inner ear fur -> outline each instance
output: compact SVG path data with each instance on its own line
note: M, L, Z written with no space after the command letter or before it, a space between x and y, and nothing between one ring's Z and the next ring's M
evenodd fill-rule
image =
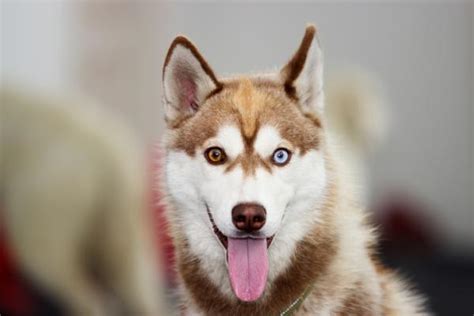
M198 60L202 68L216 86L218 88L222 88L222 84L220 83L212 69L197 48L187 37L180 35L175 38L171 44L168 50L165 60L163 68L163 72L162 74L164 79L165 72L166 68L170 61L172 55L176 47L180 45L189 50L194 57Z
M193 115L208 95L218 92L222 89L222 83L220 83L212 69L196 47L190 40L183 36L178 36L173 41L166 56L162 74L166 120L171 120L180 115Z

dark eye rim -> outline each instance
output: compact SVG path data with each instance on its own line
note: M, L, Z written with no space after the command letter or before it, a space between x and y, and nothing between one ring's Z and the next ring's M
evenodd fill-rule
M212 146L214 147L210 147L205 150L204 155L208 163L212 164L213 165L220 165L224 164L227 160L227 156L224 150L224 149L221 148L216 146ZM220 151L222 156L221 160L217 161L214 161L209 158L209 153L213 150L218 150Z
M271 159L273 164L277 166L282 167L288 164L290 161L292 157L292 152L286 148L282 147L280 147L276 149L275 150L272 154ZM281 150L285 151L288 155L288 159L283 163L276 162L274 158L276 152L280 151Z

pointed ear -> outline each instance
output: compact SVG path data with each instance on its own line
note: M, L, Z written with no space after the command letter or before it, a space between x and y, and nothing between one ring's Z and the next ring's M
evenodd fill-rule
M306 29L304 36L298 49L288 63L282 69L280 74L285 90L290 97L297 99L303 112L312 112L321 113L324 107L323 80L322 76L323 72L322 55L317 35L315 26L309 25Z
M208 95L221 89L222 85L217 79L212 70L194 45L186 38L182 36L178 36L173 41L168 51L163 68L163 83L165 114L166 120L169 122L181 116L188 116L192 115L198 111L199 107Z

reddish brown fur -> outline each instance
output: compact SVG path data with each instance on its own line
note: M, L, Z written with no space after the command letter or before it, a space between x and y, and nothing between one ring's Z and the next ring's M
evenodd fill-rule
M288 95L293 98L297 99L296 90L294 86L294 82L298 77L303 69L306 61L309 49L313 41L314 37L316 33L316 28L311 25L306 28L305 34L300 45L298 49L286 66L282 69L282 73L284 80L284 88Z
M171 147L175 150L182 150L191 155L195 155L209 138L216 136L218 128L226 124L234 124L241 129L245 146L244 154L227 163L226 169L231 170L240 163L245 173L250 174L260 165L271 172L271 165L266 157L258 157L253 150L253 143L260 127L266 124L276 127L284 139L288 140L303 156L309 149L318 149L322 143L320 119L315 115L302 114L296 101L288 97L283 86L276 82L259 78L243 78L224 81L222 90L207 99L199 111L192 117L179 118L179 124L175 124L174 138ZM265 315L279 313L295 300L327 267L336 251L336 236L332 235L330 226L328 225L314 231L298 244L295 257L286 272L277 278L264 301L256 303L243 303L236 300L231 300L221 294L217 287L209 280L199 264L199 259L191 254L186 240L180 240L177 246L178 252L180 274L198 306L209 315ZM330 213L332 209L332 202L329 198L322 216L330 223ZM329 191L335 190L334 186Z
M303 155L310 150L318 149L325 155L328 175L328 183L324 197L324 204L320 210L321 221L298 243L288 268L269 285L263 297L255 303L244 303L224 295L206 274L197 256L193 255L183 234L176 232L174 236L177 252L179 273L193 302L206 315L268 315L279 314L304 293L310 285L315 285L329 273L329 268L340 252L339 243L341 239L335 221L340 210L336 202L343 199L336 184L332 162L325 148L323 125L318 115L301 111L294 84L304 66L310 46L316 32L315 27L308 27L300 47L293 57L281 73L283 81L267 79L263 77L245 78L217 81L213 73L192 44L183 38L173 42L172 46L181 43L188 46L197 57L205 71L219 88L211 92L194 115L185 114L169 122L171 138L167 146L173 150L183 151L192 156L205 152L203 146L208 139L215 137L220 127L231 123L240 128L245 147L244 153L223 165L228 172L240 164L247 175L254 173L256 168L261 167L271 172L273 167L267 157L260 157L253 151L253 144L260 128L265 125L270 125L276 128L284 139L296 149L296 153ZM370 315L380 307L384 313L390 314L395 311L383 306L390 306L390 299L387 295L387 279L382 278L390 273L373 258L372 264L375 269L383 296L380 303L369 293L368 286L362 278L350 284L343 284L345 292L334 311L338 315ZM307 299L318 306L323 304L324 299L335 297L341 294L334 292L341 288L334 287L325 280L320 283L329 285L311 292ZM302 305L299 311L306 314L312 314L311 305ZM368 256L373 256L373 245L369 242L365 247ZM363 230L369 230L367 223L361 223ZM358 207L349 204L345 207Z
M268 124L278 129L283 138L292 144L302 155L311 149L317 149L321 143L320 132L321 124L319 118L315 115L303 114L299 109L297 103L286 95L282 86L270 81L262 81L261 79L243 78L225 81L222 90L207 100L196 114L192 116L178 117L171 125L175 132L171 147L175 150L182 150L193 157L197 151L204 151L203 145L208 139L216 136L218 128L226 124L233 124L241 129L245 146L245 152L235 160L227 162L226 169L231 170L240 162L246 174L252 174L259 165L270 171L269 157L259 157L253 150L253 142L261 126Z

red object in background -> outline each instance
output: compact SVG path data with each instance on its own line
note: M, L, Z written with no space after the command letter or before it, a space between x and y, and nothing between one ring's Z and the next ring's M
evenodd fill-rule
M151 164L151 208L154 221L154 230L156 238L155 242L158 250L168 285L172 286L176 285L175 254L175 250L169 231L169 227L165 213L165 207L162 201L162 194L159 189L159 185L158 181L161 174L162 166L160 165L162 152L157 148L153 150L151 155L152 159Z
M383 247L387 250L408 253L428 252L432 251L435 244L435 238L432 220L426 216L429 214L428 208L417 199L408 194L398 193L393 193L384 198L376 209L377 219L381 226L382 240Z
M162 263L160 268L164 269L165 276L167 281L168 285L173 286L175 285L176 278L175 263L175 251L173 243L171 238L168 232L168 224L164 214L164 207L154 204L154 218L156 225L156 245L160 254L160 259Z
M9 249L6 237L4 230L0 226L0 311L4 312L7 315L31 315L35 307L35 302L28 290L28 285L24 281L16 265L15 265L12 253Z

